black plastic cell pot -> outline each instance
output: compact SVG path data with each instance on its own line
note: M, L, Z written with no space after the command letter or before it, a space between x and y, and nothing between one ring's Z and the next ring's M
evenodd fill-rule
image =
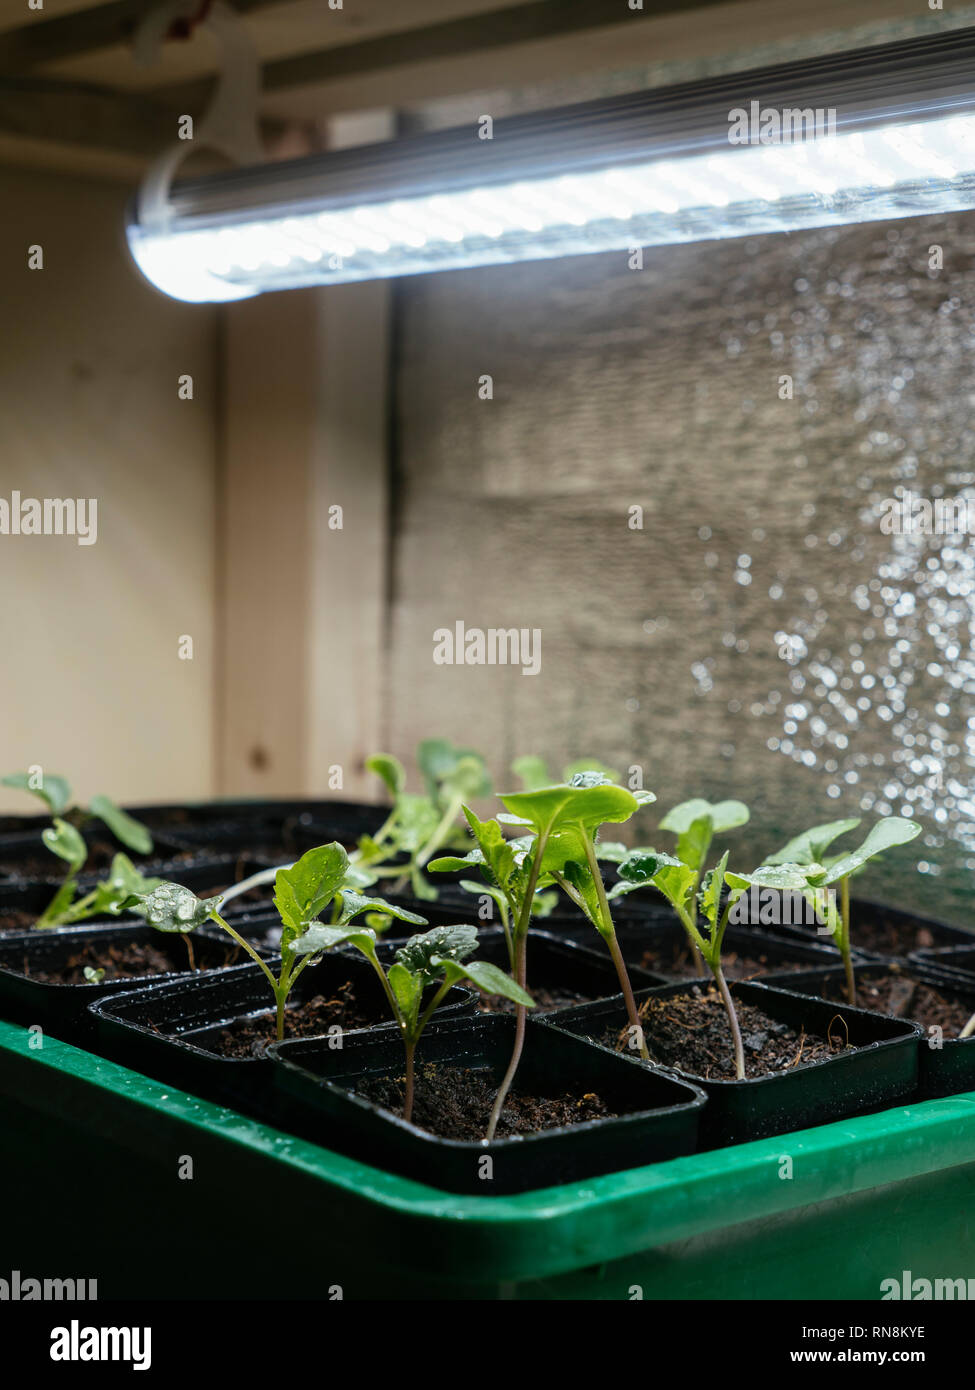
M337 800L304 799L261 800L227 799L195 804L156 803L142 806L127 806L127 810L154 831L159 830L179 836L186 832L228 825L238 825L245 834L252 834L260 826L287 830L291 825L309 826L313 823L354 838L377 830L388 814L388 808L381 805ZM329 838L342 838L334 832Z
M0 837L0 883L16 886L31 883L57 883L63 878L66 864L45 847L41 831ZM106 862L98 868L87 869L77 876L80 887L91 886L105 876L112 856L119 852L125 853L140 870L148 875L160 873L165 866L185 861L188 854L193 855L184 842L170 838L154 838L153 850L148 854L139 854L120 843L105 829L88 828L82 833L89 847L100 844L105 847ZM202 857L197 849L195 858Z
M566 1007L569 1003L586 1002L613 996L620 991L619 980L607 950L599 950L600 939L593 929L594 947L583 946L534 929L528 935L526 958L528 989L537 999L534 1017L553 1008ZM480 931L476 959L487 961L510 973L510 964L505 936L500 927ZM664 978L634 967L629 971L632 988L641 989L665 983ZM382 947L383 952L391 954L396 947L391 943ZM512 1005L503 1012L513 1012Z
M311 1138L371 1164L449 1191L491 1196L543 1188L664 1160L694 1151L704 1098L702 1091L663 1072L634 1068L610 1053L530 1020L515 1089L536 1096L594 1092L619 1113L613 1117L483 1143L439 1138L366 1099L355 1090L367 1079L402 1077L404 1065L403 1049L398 1037L368 1033L350 1034L342 1051L331 1050L325 1040L297 1040L274 1044L275 1084L303 1108L303 1127ZM484 1014L430 1024L417 1050L417 1066L458 1067L487 1073L492 1088L500 1082L510 1058L515 1023L512 1017Z
M910 954L909 961L921 967L933 970L975 984L975 944L961 944L917 951Z
M155 987L120 992L93 1002L90 1008L98 1050L105 1056L195 1095L236 1106L270 1122L287 1124L286 1107L277 1099L271 1080L272 1065L266 1056L228 1057L213 1048L226 1026L239 1019L273 1021L274 1005L267 979L257 965L252 963L216 974L188 977ZM332 952L306 967L295 983L288 1005L300 1005L320 995L332 999L348 982L353 986L356 1005L370 1017L370 1028L393 1028L389 1006L376 974L364 959ZM474 998L469 990L455 987L442 1002L437 1016L474 1012ZM334 1034L327 1046L338 1045Z
M932 1099L975 1090L975 1037L965 1039L938 1035L925 1028L923 1021L915 1020L922 1031L919 1047L918 1099ZM908 962L904 965L875 962L856 966L857 986L894 974L906 981L929 985L951 1002L961 1005L969 1017L975 1013L975 976L966 983L919 964ZM845 996L845 971L841 965L780 978L780 983L789 990L837 1001ZM904 1016L911 1017L909 1006Z
M854 898L851 904L852 942L860 956L865 959L907 958L916 950L945 946L970 944L973 940L971 931L884 904ZM835 949L828 934L819 934L815 926L795 926L768 924L761 927L763 931L792 940L818 941L824 943L827 949Z
M729 927L724 934L722 955L726 978L752 978L776 972L809 968L819 964L827 966L836 960L836 950L813 940L788 940L747 928ZM664 922L638 922L623 920L616 924L617 938L628 966L641 967L662 977L665 982L697 979L690 939L682 926L672 915Z
M36 884L0 883L0 941L6 932L29 930L50 902L57 887L52 883ZM231 858L215 859L205 856L198 861L173 867L175 880L202 896L210 896L253 872L256 866L247 861L239 862ZM135 914L124 914L119 917L93 918L75 925L91 928L134 924L140 920ZM77 896L82 897L87 890L81 888Z
M82 1042L92 1031L87 1006L96 999L153 982L162 983L190 972L189 959L185 938L175 933L161 933L143 923L94 928L80 927L9 934L0 938L0 1018L25 1025L38 1024L64 1041ZM173 970L152 975L107 977L99 983L65 983L35 978L36 974L62 969L90 945L100 950L128 945L149 946L169 957ZM243 952L228 938L220 941L195 932L189 934L196 965L204 972L221 971L238 962Z
M918 1082L918 1026L760 983L732 982L733 997L758 1006L769 1016L799 1032L825 1037L839 1019L844 1022L852 1048L820 1062L802 1063L787 1070L741 1081L708 1079L674 1066L674 1073L702 1087L709 1098L701 1132L705 1146L711 1148L763 1138L888 1106L914 1093ZM584 1038L608 1051L602 1040L609 1031L624 1031L628 1021L621 996L614 999L550 1014L537 1024ZM636 994L637 1006L649 995L672 999L698 987L692 983L680 983ZM648 1069L638 1056L626 1055L628 1065ZM652 1034L647 1033L648 1045L653 1052Z

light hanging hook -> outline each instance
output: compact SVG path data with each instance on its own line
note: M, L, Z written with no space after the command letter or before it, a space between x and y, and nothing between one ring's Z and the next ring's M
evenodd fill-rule
M191 151L203 148L216 151L239 165L261 164L263 156L258 123L258 106L261 84L259 58L239 14L222 0L168 0L146 15L135 31L132 48L137 62L149 66L158 61L162 45L168 37L188 37L199 29L209 30L219 49L220 63L216 87L207 110L195 127L193 140L178 139L161 154L147 172L137 196L138 219L142 226L162 231L173 218L169 195L172 181L181 162Z

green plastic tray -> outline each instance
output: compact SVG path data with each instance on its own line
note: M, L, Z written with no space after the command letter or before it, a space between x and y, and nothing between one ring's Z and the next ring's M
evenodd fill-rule
M975 1093L924 1103L566 1186L509 1197L457 1197L377 1170L188 1095L48 1037L34 1049L27 1030L0 1022L0 1171L4 1179L0 1266L32 1274L97 1278L99 1297L266 1297L423 1298L880 1298L880 1281L909 1268L915 1277L967 1277L975 1271L975 1225L962 1217L975 1202Z

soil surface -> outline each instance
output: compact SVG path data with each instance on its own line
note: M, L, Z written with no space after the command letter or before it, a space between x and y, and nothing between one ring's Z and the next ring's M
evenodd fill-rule
M419 1066L416 1073L413 1123L441 1138L476 1142L483 1139L499 1084L488 1071L430 1063ZM501 1114L496 1132L497 1137L531 1134L541 1130L572 1125L617 1115L598 1095L577 1089L557 1090L553 1095L537 1096L520 1091L516 1083ZM403 1077L367 1077L357 1083L356 1094L397 1115L402 1115L405 1081Z
M198 849L179 852L158 851L149 856L140 855L120 844L97 842L91 846L84 868L79 876L80 891L78 896L82 896L85 885L90 886L107 873L115 855L120 852L124 853L145 876L161 876L164 869L169 876L173 867L188 868L211 862L213 856L209 850ZM0 863L0 880L21 882L61 882L64 877L64 862L52 854L28 853Z
M957 943L939 940L936 933L921 921L903 923L890 918L881 909L869 918L862 912L858 914L854 903L852 913L851 938L853 947L888 955L905 956L916 950Z
M735 1079L734 1052L727 1013L716 989L710 987L706 993L698 989L672 999L652 997L644 1001L639 1010L649 1054L654 1062L709 1079ZM736 1010L742 1035L747 1078L764 1076L827 1059L848 1049L845 1027L837 1017L829 1039L817 1034L800 1033L763 1012L758 1006L735 1000ZM629 1049L629 1026L605 1030L597 1040L620 1051Z
M624 945L624 953L628 961L659 975L671 976L678 980L693 979L698 976L689 942L645 950L637 960L632 952L627 953ZM722 952L722 967L727 979L748 979L772 973L800 971L811 968L811 962L776 959L762 952L747 954L730 949Z
M367 1012L356 1004L354 984L348 981L330 998L319 995L303 1003L285 1007L285 1038L318 1036L327 1033L330 1027L337 1025L346 1030L368 1027L388 1020L385 1015L379 1017L373 1012ZM276 1040L276 1013L272 1008L265 1013L234 1021L216 1035L205 1040L190 1038L194 1044L223 1057L238 1059L261 1057L269 1043Z
M857 1004L860 1008L916 1022L927 1028L936 1026L941 1028L945 1037L957 1037L975 1010L975 1004L962 1002L947 985L940 988L921 982L906 972L877 975L857 970ZM837 1002L847 1003L844 985L838 981L831 984L824 997Z
M37 918L38 914L14 908L5 908L0 913L0 934L26 931L32 928Z
M594 996L573 991L566 988L549 988L532 986L529 991L535 1002L535 1007L530 1013L535 1016L581 1003L593 1002L593 998L605 996ZM478 1007L481 1012L514 1014L517 1006L513 1001L501 996L490 996L480 995L478 999Z
M104 969L104 980L153 976L176 972L187 972L191 969L187 938L171 943L161 940L159 945L133 942L100 945L94 942L88 943L70 956L64 965L48 969L31 965L28 955L24 954L22 974L39 982L73 985L87 984L84 968ZM239 948L228 949L215 958L212 949L206 951L206 958L201 960L201 943L196 941L193 945L195 968L201 971L224 967L234 962L240 954Z

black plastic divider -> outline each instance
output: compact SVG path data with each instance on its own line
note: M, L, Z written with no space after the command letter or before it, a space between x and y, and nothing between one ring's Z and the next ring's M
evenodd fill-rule
M308 1136L361 1160L449 1191L498 1196L578 1180L693 1152L704 1096L700 1090L661 1071L637 1070L611 1054L530 1020L516 1086L523 1094L541 1096L594 1092L619 1112L615 1116L483 1143L439 1138L365 1099L356 1089L367 1078L396 1078L404 1073L403 1047L398 1037L371 1032L348 1035L343 1050L330 1049L326 1040L295 1040L273 1045L276 1084L303 1112L302 1127ZM492 1087L500 1083L510 1057L515 1025L512 1017L482 1014L434 1023L425 1030L417 1055L418 1068L430 1062L439 1068L455 1067L488 1073Z
M746 1080L712 1079L675 1066L673 1072L703 1088L709 1099L702 1123L705 1146L713 1148L771 1136L884 1107L913 1094L918 1082L918 1026L760 983L732 982L733 997L755 1005L770 1017L801 1033L826 1038L840 1021L851 1047L822 1062L798 1062L790 1069ZM629 1023L621 995L613 999L553 1013L538 1021L538 1026L568 1032L609 1052L605 1037L624 1033ZM649 996L671 1000L699 987L693 983L680 983L636 994L637 1007ZM649 1069L636 1053L623 1058L631 1065ZM652 1031L647 1032L647 1043L653 1056Z

